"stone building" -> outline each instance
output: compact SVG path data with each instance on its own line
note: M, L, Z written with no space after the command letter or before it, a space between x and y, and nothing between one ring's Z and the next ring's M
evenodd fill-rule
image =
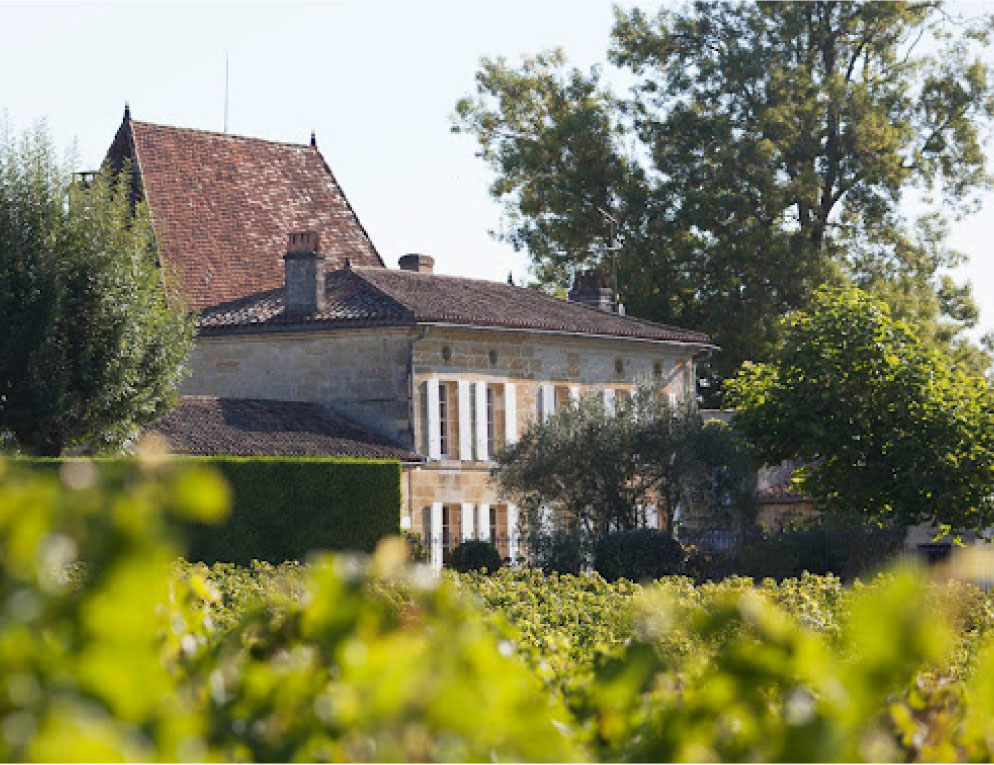
M705 334L623 316L614 310L611 291L597 272L579 273L568 301L509 284L437 275L429 255L403 255L397 269L387 269L315 145L286 144L136 122L127 114L108 155L117 166L132 162L136 197L146 201L151 211L160 258L180 295L198 315L198 333L182 401L165 434L178 451L256 453L266 429L253 426L251 411L276 431L292 419L295 435L272 437L274 453L354 454L392 447L404 465L402 526L425 534L434 564L441 565L445 547L464 538L491 539L506 557L516 555L517 509L496 495L489 478L494 451L518 436L533 418L543 418L579 395L596 393L609 409L642 379L657 380L674 402L695 399L695 362L714 348ZM307 433L307 417L278 408L289 401L325 409L321 433ZM350 447L334 447L336 429L351 427L340 439ZM222 422L226 411L240 413L229 425Z

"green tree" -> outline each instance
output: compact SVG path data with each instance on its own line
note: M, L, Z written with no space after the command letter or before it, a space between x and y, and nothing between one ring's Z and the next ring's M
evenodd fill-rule
M735 511L749 508L751 497L751 463L743 445L723 423L702 421L697 413L688 408L674 408L664 403L653 386L641 386L630 400L619 401L615 413L607 411L600 396L588 396L552 414L545 422L534 422L517 442L496 455L498 465L493 472L502 495L514 498L526 511L526 523L535 528L540 507L547 506L568 526L590 536L645 527L647 506L656 504L667 529L674 529L676 508L727 523Z
M476 95L458 101L452 129L475 137L480 155L497 173L490 192L505 204L508 221L504 239L530 254L538 282L546 288L566 283L573 268L605 261L610 234L597 208L609 211L620 222L620 294L633 315L705 329L723 349L710 372L719 382L746 360L763 360L779 339L777 317L806 305L812 288L851 281L884 296L901 316L915 321L926 340L953 352L979 370L988 364L984 354L960 335L978 319L968 288L955 285L944 273L962 259L945 244L946 218L933 211L912 221L902 213L901 201L914 193L933 195L951 215L969 209L988 180L979 134L994 112L989 69L977 53L987 39L987 21L957 19L939 2L851 3L847 2L723 3L700 2L648 16L641 10L617 10L609 60L632 86L629 97L619 98L603 85L601 72L570 69L561 50L527 59L517 69L502 58L483 60L476 77Z
M783 340L768 364L747 363L726 385L730 403L738 408L734 426L755 445L758 455L770 464L789 458L805 460L811 465L799 475L800 486L826 511L860 515L872 521L911 524L926 522L962 529L976 529L994 523L994 395L985 380L968 372L923 342L908 323L894 319L885 303L853 287L816 290L809 310L794 312L783 321Z
M57 455L69 448L94 452L117 448L135 435L139 427L161 414L173 399L192 340L192 322L180 308L169 305L157 261L150 218L143 204L133 209L127 180L118 180L106 168L84 184L61 165L43 128L16 137L0 126L0 312L6 323L0 338L0 432L7 431L22 450L38 455Z

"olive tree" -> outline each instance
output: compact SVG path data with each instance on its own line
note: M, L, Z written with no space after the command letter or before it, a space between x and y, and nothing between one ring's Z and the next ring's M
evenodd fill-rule
M535 526L539 509L545 507L568 528L592 536L646 526L648 506L656 505L664 527L673 532L677 508L703 515L725 527L734 520L730 516L751 507L751 460L743 442L721 422L705 422L691 406L670 406L658 390L648 385L639 387L630 399L619 401L614 412L607 411L600 396L586 396L552 414L545 422L534 421L517 442L498 453L494 474L501 494L523 506L528 524Z

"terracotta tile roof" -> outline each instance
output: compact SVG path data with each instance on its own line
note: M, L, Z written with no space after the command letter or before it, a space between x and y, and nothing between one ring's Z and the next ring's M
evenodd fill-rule
M379 268L351 268L328 273L326 283L327 304L325 310L306 317L290 319L285 315L282 289L271 290L239 300L207 308L200 314L199 325L202 334L216 334L255 326L274 328L287 324L326 325L357 323L369 324L412 325L419 323L447 323L486 327L549 331L657 340L711 346L708 336L702 333L606 312L575 302L555 298L531 289L489 281Z
M178 405L144 431L164 436L174 454L249 456L326 456L394 459L405 461L423 461L417 454L397 446L318 404L254 399L235 399L200 396L182 396Z
M135 193L150 206L161 262L177 279L180 292L194 310L282 285L287 234L303 230L317 230L328 269L341 268L347 255L354 264L382 268L382 261L316 146L284 143L134 121L127 114L109 151L108 160L117 168L129 157L136 171Z

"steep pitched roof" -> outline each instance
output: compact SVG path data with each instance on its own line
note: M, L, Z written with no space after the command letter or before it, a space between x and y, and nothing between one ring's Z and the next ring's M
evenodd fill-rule
M149 203L161 262L178 280L179 290L191 308L198 309L282 285L284 272L282 258L290 231L317 230L328 268L342 267L347 256L356 265L383 267L380 257L318 149L314 145L292 144L133 121L128 112L108 152L108 160L118 169L129 158L135 171L135 193Z
M328 456L397 459L403 461L422 461L421 457L411 451L399 447L317 404L267 400L218 398L202 396L182 396L178 405L146 429L145 433L155 433L164 437L173 453L198 455L263 456Z
M202 334L215 334L255 327L275 329L287 325L317 326L367 324L410 325L421 323L437 323L634 338L712 346L709 337L702 333L615 314L578 303L549 296L531 289L490 281L380 268L346 268L328 274L326 282L326 309L306 317L288 317L284 310L283 290L276 289L204 309L198 323Z

